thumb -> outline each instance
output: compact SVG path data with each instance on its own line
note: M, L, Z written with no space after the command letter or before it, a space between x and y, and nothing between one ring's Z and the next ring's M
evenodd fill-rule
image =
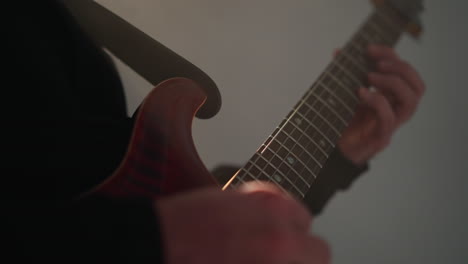
M290 195L283 189L272 183L263 181L253 181L245 183L239 188L239 192L246 193L251 193L266 192L275 194L289 198L290 198Z

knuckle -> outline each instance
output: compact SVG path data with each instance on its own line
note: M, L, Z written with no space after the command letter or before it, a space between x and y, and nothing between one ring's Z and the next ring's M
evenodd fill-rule
M402 87L404 84L404 82L400 77L396 76L389 76L388 79L388 83L391 88L396 89Z
M397 58L398 56L393 48L386 46L381 46L381 50L382 54L383 57L392 58Z
M377 93L374 98L374 103L376 108L381 109L383 109L387 103L387 98L386 100L385 96L380 93Z

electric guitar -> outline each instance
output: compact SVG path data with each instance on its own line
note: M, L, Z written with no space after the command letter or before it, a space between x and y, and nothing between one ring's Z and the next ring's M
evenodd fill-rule
M359 102L356 92L359 87L367 87L366 80L367 73L372 69L372 65L367 59L365 53L366 47L371 43L376 43L394 46L405 31L417 37L422 30L417 18L422 9L422 0L373 0L376 8L359 29L295 106L282 122L241 169L231 178L224 188L235 188L243 182L260 180L271 182L298 198L303 198L314 182L321 169L334 149L338 140L354 115ZM123 160L112 176L91 191L115 197L132 196L161 197L193 189L217 184L198 156L191 136L191 125L193 117L206 100L206 93L202 86L197 82L187 78L172 78L162 82L151 91L142 104L138 113L128 150Z

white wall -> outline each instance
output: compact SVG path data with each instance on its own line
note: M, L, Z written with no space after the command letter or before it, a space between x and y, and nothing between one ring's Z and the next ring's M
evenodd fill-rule
M404 37L396 50L420 71L427 84L427 93L414 119L399 131L390 147L371 163L372 170L356 182L350 191L339 195L330 203L325 213L317 220L314 229L332 244L334 263L468 263L468 185L467 175L468 167L468 146L464 136L468 134L465 100L467 96L466 71L468 36L466 31L468 2L452 0L427 0L423 19L427 31L419 43ZM194 137L201 156L209 168L221 163L242 163L252 154L329 62L334 49L344 43L371 10L370 4L363 0L163 0L98 0L207 72L219 85L224 100L221 112L213 119L194 122ZM134 109L151 87L123 66L119 65L127 88L130 108Z

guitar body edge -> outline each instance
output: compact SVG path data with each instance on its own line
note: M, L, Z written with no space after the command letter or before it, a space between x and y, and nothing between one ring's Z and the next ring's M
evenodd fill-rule
M158 198L193 189L218 185L200 159L193 143L191 128L194 115L206 100L206 96L202 88L192 80L184 78L173 78L165 81L156 86L143 101L136 118L129 146L123 160L112 176L92 190L84 195L89 195L95 193L112 197L147 197Z

